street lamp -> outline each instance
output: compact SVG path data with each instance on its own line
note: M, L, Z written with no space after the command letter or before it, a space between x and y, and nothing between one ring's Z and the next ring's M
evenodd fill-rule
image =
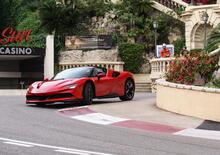
M157 56L157 31L158 27L158 23L155 19L155 21L153 21L153 25L155 38L155 56Z
M204 48L206 52L207 45L206 36L207 26L207 22L209 17L207 11L206 11L204 12L203 13L201 17L203 22L204 20Z

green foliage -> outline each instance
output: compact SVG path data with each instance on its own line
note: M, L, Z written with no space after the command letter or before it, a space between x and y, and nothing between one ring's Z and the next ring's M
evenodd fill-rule
M125 40L129 41L130 39L135 41L137 43L144 43L146 48L149 49L146 51L150 51L152 50L152 46L154 43L154 32L152 26L152 21L150 18L150 14L152 14L152 10L153 10L151 6L152 4L150 1L146 0L142 0L138 1L134 0L124 0L115 7L117 14L118 19L117 20L121 23L122 23L126 30L125 34L121 34L125 37L124 38L123 40Z
M213 80L213 82L212 83L215 88L220 88L220 78Z
M15 20L19 6L21 0L0 0L0 18L1 22L0 26L0 30L2 30L7 27L10 26L14 27L16 24L16 20Z
M28 42L28 43L24 41L10 44L9 46L20 46L41 47L45 47L45 33L40 26L40 22L38 10L41 5L43 0L31 0L33 1L25 0L0 0L0 19L2 15L3 17L3 25L1 22L0 30L10 26L19 31L26 30L32 30L30 37L30 42ZM1 6L3 6L2 8L1 10Z
M124 42L125 42L124 38L120 35L116 33L113 33L112 36L112 40L113 46L115 46L120 44Z
M41 25L45 30L47 32L51 34L55 32L60 33L58 32L65 31L66 26L70 28L71 29L70 25L68 24L72 24L73 27L74 25L75 27L76 23L74 16L73 9L70 7L62 5L58 5L57 6L56 1L50 1L48 2L43 4L41 8L40 9L40 13ZM67 20L68 18L69 20L69 21ZM72 20L71 18L72 16Z
M153 26L153 22L156 20L158 22L157 35L156 33L157 39L157 43L160 44L165 43L169 43L168 37L170 33L175 29L173 28L179 29L180 33L181 31L181 36L184 37L184 23L177 20L172 17L172 15L169 16L163 13L159 12L158 12L152 8L152 2L148 0L139 0L141 1L133 0L123 0L122 2L117 5L116 4L115 11L116 9L118 19L117 20L125 26L126 32L127 33L123 35L126 37L124 38L129 37L134 39L136 43L144 43L147 50L145 51L151 52L149 51L154 52L155 51L154 42L155 34Z
M170 32L174 32L172 31L176 28L181 32L181 36L184 38L185 29L185 25L184 23L180 21L175 19L171 16L169 16L163 13L162 13L157 17L158 25L159 26L157 31L158 31L159 36L158 37L158 43L162 44L162 43L166 42L164 43L169 43L168 37ZM172 13L170 14L172 15Z
M208 37L207 44L207 51L210 52L216 49L217 49L220 44L220 25L219 25L213 29L211 33Z
M185 11L185 8L183 7L178 7L175 11L180 18L181 14Z
M89 34L87 25L89 25L89 20L90 22L91 17L98 16L102 16L108 11L112 9L112 5L110 0L86 0L82 1L78 0L72 1L65 1L64 5L63 3L58 4L54 0L44 3L40 9L40 13L41 25L44 28L46 32L50 33L63 34L70 34L68 35L75 34L73 35Z
M16 28L18 30L32 30L31 33L30 38L30 42L26 42L24 41L22 42L12 43L11 46L15 45L17 46L21 46L38 47L45 47L46 39L45 41L46 36L45 32L40 28L40 22L38 13L37 11L35 12L30 12L24 20L17 25Z
M119 54L122 59L125 63L125 70L135 73L139 73L141 65L143 64L144 60L143 56L145 49L144 45L140 44L123 43L119 45Z
M185 39L183 38L179 38L181 39L176 39L178 40L174 41L173 45L174 43L175 55L181 54L180 53L185 46Z
M82 10L86 12L84 13L90 16L88 17L92 17L96 16L98 17L100 16L104 16L105 13L113 9L113 5L111 1L112 0L85 0L84 10Z
M198 80L198 75L203 79L205 83L210 82L213 76L214 71L215 71L219 68L218 63L218 56L209 57L208 54L205 53L200 51L201 52L192 52L186 55L184 56L186 57L177 57L171 64L168 69L168 71L166 74L167 81L173 82L176 83L187 84L191 85Z

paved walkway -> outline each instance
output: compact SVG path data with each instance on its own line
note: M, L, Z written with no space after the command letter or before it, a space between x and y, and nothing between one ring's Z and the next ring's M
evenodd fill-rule
M162 110L157 107L156 106L156 98L155 94L149 93L136 93L134 100L133 100L129 102L121 102L118 98L114 99L96 100L95 101L93 105L89 106L90 109L97 112L113 116L130 119L134 120L143 121L162 124L167 125L183 128L195 128L199 126L204 120L192 117L185 116L177 114Z

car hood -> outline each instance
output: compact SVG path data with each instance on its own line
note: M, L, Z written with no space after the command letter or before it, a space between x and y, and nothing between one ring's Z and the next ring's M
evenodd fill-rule
M58 91L65 90L65 86L72 85L70 84L74 84L80 79L66 79L64 80L56 80L42 81L36 82L32 84L30 89L29 90L30 93L47 93L54 92Z

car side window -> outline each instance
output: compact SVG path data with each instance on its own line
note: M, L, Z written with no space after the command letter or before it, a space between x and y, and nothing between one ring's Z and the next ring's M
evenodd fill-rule
M99 68L94 68L93 73L93 77L94 77L98 76L96 75L100 73L105 73L105 74L107 73L103 70L105 69Z
M115 78L119 76L120 74L120 72L115 71L112 73L112 77Z

